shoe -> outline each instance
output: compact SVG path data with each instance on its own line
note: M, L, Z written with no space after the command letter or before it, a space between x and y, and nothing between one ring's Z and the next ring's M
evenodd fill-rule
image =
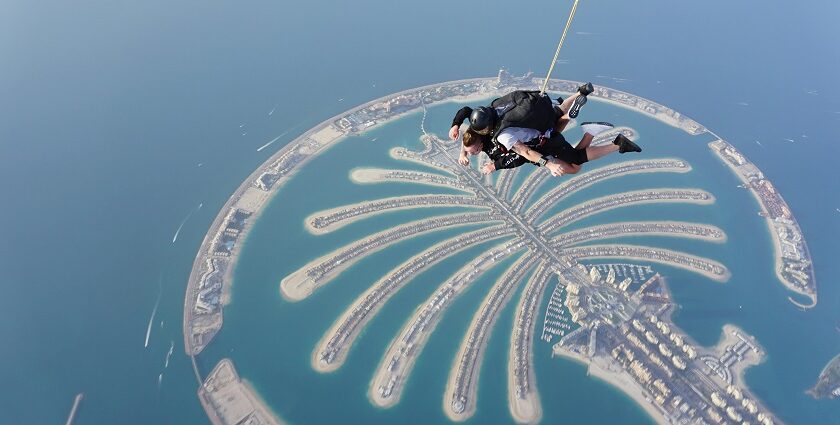
M588 82L584 84L580 86L579 85L578 92L583 96L587 96L593 92L594 88L591 82Z
M584 132L589 134L594 137L606 131L610 130L614 128L613 124L605 122L586 122L581 124L581 127Z
M586 95L579 95L574 101L568 113L570 118L575 118L579 115L580 109L586 104L587 100Z
M632 141L622 134L619 134L612 143L619 146L619 153L634 152L642 152L642 149Z

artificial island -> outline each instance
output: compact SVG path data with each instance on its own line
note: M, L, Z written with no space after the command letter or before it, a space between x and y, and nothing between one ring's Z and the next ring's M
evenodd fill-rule
M349 176L356 184L406 183L456 189L464 194L429 194L377 199L315 212L306 219L305 226L314 235L328 233L353 222L396 210L431 207L463 207L466 212L410 222L367 236L312 261L280 280L281 296L292 302L307 298L364 257L415 235L479 223L483 228L445 240L410 258L375 282L340 315L315 346L311 358L314 370L328 372L341 368L361 331L393 294L426 269L453 254L482 243L493 242L497 244L453 274L408 319L388 347L371 380L368 395L374 405L387 408L397 403L424 344L453 300L484 273L506 258L516 259L490 291L472 321L451 368L443 399L443 410L454 422L468 419L476 410L478 374L486 344L498 316L521 282L526 286L517 304L511 336L508 368L509 410L516 423L536 423L542 418L532 358L536 317L550 282L557 282L547 310L555 314L542 339L560 336L553 353L586 362L591 372L633 396L658 422L699 423L750 422L779 423L741 383L738 370L760 360L762 349L745 332L727 327L725 340L714 350L693 345L670 321L670 302L666 285L659 275L651 276L631 292L632 275L617 283L614 270L603 280L597 269L587 270L580 261L606 259L655 263L684 269L722 283L729 279L727 266L712 259L656 247L615 243L587 244L620 236L664 236L722 243L727 237L721 229L707 224L676 221L617 222L568 231L566 226L605 211L643 204L681 203L708 206L716 201L712 194L699 189L659 187L594 198L557 212L553 207L561 200L586 187L614 178L637 173L687 173L692 167L680 158L656 158L622 162L597 168L564 180L552 180L544 170L535 169L513 193L513 183L520 168L501 173L495 182L457 164L457 144L424 132L426 106L438 102L479 100L517 89L533 89L539 83L529 75L514 78L502 70L498 77L458 81L418 88L372 101L319 124L282 148L246 179L217 215L195 258L185 298L184 333L186 352L194 359L223 326L223 307L229 300L232 274L243 239L272 196L305 164L340 140L421 109L422 151L394 148L391 157L424 165L431 171L359 168ZM237 376L232 362L226 360L204 380L195 366L201 400L225 400L216 394L233 394L228 402L251 407L250 414L259 424L275 421L250 388L237 378L219 379L216 375ZM666 107L622 91L598 87L591 97L637 111L695 136L708 133L704 127ZM548 91L570 93L579 82L551 79ZM224 417L224 404L203 403L210 418ZM637 132L625 126L592 142L601 144L620 131L633 139ZM554 187L539 198L534 194L550 180ZM798 261L810 263L806 249ZM807 274L808 284L815 288L812 275Z
M814 387L808 390L807 393L811 396L818 399L825 398L833 399L840 398L840 354L838 354L824 367L820 374Z

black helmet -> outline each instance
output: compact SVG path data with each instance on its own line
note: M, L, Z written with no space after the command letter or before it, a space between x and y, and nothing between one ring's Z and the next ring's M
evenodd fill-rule
M470 116L470 129L480 134L488 134L493 129L496 119L496 111L492 108L483 106L474 109Z

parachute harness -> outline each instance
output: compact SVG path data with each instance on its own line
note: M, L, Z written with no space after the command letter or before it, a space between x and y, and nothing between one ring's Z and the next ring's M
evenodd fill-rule
M542 87L540 94L544 94L545 93L550 76L557 61L568 30L574 17L579 0L575 0L566 24L561 37L560 41L558 45L553 59L550 66L549 70Z

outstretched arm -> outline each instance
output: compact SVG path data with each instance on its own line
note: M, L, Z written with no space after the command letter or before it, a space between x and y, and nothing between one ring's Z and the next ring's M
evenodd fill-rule
M467 154L466 149L462 144L460 151L459 159L458 161L461 165L466 166L468 166L470 162L468 152ZM452 127L455 128L457 131L457 127ZM457 139L457 134L456 137Z
M451 140L457 140L459 133L459 128L463 123L472 113L472 108L465 106L458 111L455 116L452 122L452 125L449 132L449 136Z

